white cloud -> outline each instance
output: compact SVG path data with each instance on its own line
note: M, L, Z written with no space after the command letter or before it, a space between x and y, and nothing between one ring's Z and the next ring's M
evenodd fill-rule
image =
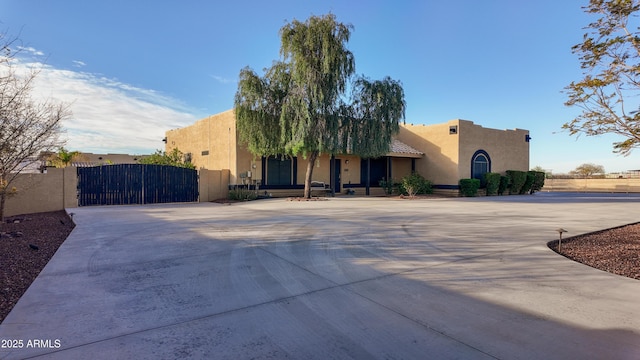
M74 66L80 68L86 66L86 63L82 61L76 60L71 61L73 62Z
M71 104L72 117L63 123L68 140L66 147L71 150L98 153L119 153L142 154L151 153L157 149L164 149L163 137L167 130L188 125L198 119L186 106L177 100L153 90L140 88L100 75L83 72L58 69L38 63L29 63L18 61L17 66L24 69L35 68L41 69L34 84L34 95L43 99L47 98Z
M215 75L211 75L211 77L219 83L224 84L229 84L234 83L237 81L230 79Z
M43 56L44 54L43 52L31 47L18 46L17 49L19 52L23 52L36 56Z

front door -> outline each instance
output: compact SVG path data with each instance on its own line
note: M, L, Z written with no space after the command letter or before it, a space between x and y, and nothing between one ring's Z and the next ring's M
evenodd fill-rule
M339 159L334 159L334 182L333 180L334 186L334 192L336 193L340 193L341 189L341 160Z

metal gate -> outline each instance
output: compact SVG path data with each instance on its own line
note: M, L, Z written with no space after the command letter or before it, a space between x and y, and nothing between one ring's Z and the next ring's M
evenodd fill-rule
M107 165L92 167L78 167L78 206L103 205L145 204L175 202L194 202L198 200L198 175L196 170L164 165L125 164Z

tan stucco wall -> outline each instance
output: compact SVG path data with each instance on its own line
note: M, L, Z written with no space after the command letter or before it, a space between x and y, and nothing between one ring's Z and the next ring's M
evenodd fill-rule
M342 155L335 158L341 160L341 183L344 188L344 185L353 184L360 184L360 180L361 160L359 157L350 155Z
M459 147L459 169L458 173L461 178L467 178L471 177L471 162L474 153L479 150L483 150L487 152L491 160L491 172L499 173L503 173L508 170L512 170L529 171L529 143L524 140L529 131L520 129L508 130L502 130L485 128L470 121L462 120L456 120L458 125Z
M191 152L192 162L198 169L202 168L211 170L230 169L230 182L235 183L238 176L237 147L235 117L233 110L229 110L200 120L192 125L182 128L170 130L166 132L167 141L166 142L165 151L169 152L176 148L186 154Z
M392 164L391 168L392 170L391 178L396 182L406 176L411 175L411 158L392 158ZM416 159L416 165L420 160Z
M222 170L213 170L201 169L199 172L199 202L206 202L218 199L223 199L228 197L229 185L229 170L226 169Z
M457 184L460 178L458 164L459 152L457 135L449 135L449 125L457 125L457 121L451 121L447 123L431 125L404 125L400 127L400 131L397 138L401 141L425 154L421 159L416 160L416 171L427 179L431 181L435 184Z
M435 184L442 185L457 185L460 178L471 178L471 158L477 150L485 150L491 159L491 172L503 173L507 170L521 170L525 171L529 169L529 143L524 140L529 131L520 129L510 130L502 130L485 128L470 121L457 119L442 124L428 125L402 125L398 136L399 140L425 153L424 158L416 160L416 171ZM457 126L456 134L451 134L449 129L453 126Z
M529 143L525 142L526 130L501 130L484 128L469 121L456 119L443 124L427 125L402 125L397 139L426 154L421 158L416 160L416 171L437 185L458 185L458 179L471 177L471 157L478 150L485 150L491 158L491 171L502 173L507 170L529 170ZM193 163L198 167L212 170L229 169L229 184L237 184L262 182L262 160L250 154L244 146L239 144L235 124L235 114L232 109L200 120L188 127L167 131L166 151L171 151L175 146L184 153L191 153ZM360 182L360 161L358 157L345 155L335 157L342 160L341 184L356 184ZM329 155L322 155L315 164L313 180L330 183ZM392 177L397 180L411 172L411 159L394 158L392 165ZM297 172L295 176L297 184L303 184L308 161L299 155L297 162ZM245 180L239 176L251 170L251 178ZM450 126L457 126L457 134L450 134ZM202 151L208 151L208 155L202 155ZM349 158L350 164L344 163Z
M47 173L43 174L22 174L10 185L17 188L17 194L8 198L5 205L5 216L11 216L32 213L56 211L70 208L77 207L77 169L73 167L59 168L48 169Z
M545 179L545 183L542 191L568 191L591 192L605 192L628 193L626 192L640 193L640 179Z

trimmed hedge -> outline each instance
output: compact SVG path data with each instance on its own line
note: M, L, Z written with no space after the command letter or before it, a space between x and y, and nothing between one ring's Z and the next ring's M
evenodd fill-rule
M546 174L545 172L535 171L530 171L528 172L533 174L535 179L534 179L530 192L533 193L537 191L540 191L544 185Z
M486 195L489 196L493 195L497 195L499 190L500 184L501 175L498 173L485 173L484 176L485 181L486 185Z
M525 184L527 180L527 172L523 171L511 170L506 170L506 174L510 181L509 194L519 194Z
M535 175L530 172L526 172L526 178L525 182L519 192L519 194L525 194L530 193L533 184L535 180Z
M510 178L506 176L500 176L500 181L498 191L498 195L503 195L506 190L508 189L510 181Z
M469 197L473 197L477 195L478 190L480 187L480 180L478 179L460 179L459 183L460 187L460 193L462 196Z

